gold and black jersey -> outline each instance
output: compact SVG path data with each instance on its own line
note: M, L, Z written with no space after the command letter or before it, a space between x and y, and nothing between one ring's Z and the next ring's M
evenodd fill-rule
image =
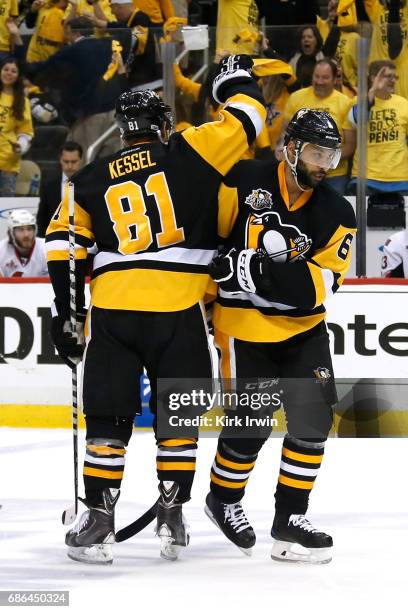
M155 141L124 149L109 157L91 163L73 177L75 196L75 235L77 268L82 275L84 266L78 263L86 258L88 248L95 244L98 251L95 257L91 282L91 303L100 308L166 312L186 309L203 298L208 280L207 267L216 252L218 191L222 178L240 158L262 128L265 118L265 108L249 95L237 94L230 98L220 114L220 120L174 134L166 145ZM46 238L49 270L57 300L64 305L69 303L68 267L69 249L68 195L67 191L48 228Z
M220 289L215 303L213 320L216 328L223 333L245 341L262 342L279 342L311 329L325 318L324 301L336 292L343 280L350 263L350 248L356 229L355 213L349 202L329 187L321 184L313 190L303 192L299 199L290 206L285 177L285 162L278 163L249 160L239 162L225 177L219 192L219 234L225 241L225 248L248 249L261 249L269 255L268 274L271 288L266 295L247 293L230 294Z

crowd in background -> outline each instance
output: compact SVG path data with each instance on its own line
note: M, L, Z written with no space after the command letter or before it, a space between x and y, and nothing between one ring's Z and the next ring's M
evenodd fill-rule
M179 57L183 47L182 29L187 25L209 25L210 35L209 54L194 50L174 62L176 130L217 118L218 106L210 94L210 84L217 62L226 54L247 53L255 58L254 70L267 105L267 120L263 131L246 156L282 159L282 136L291 117L300 107L328 110L336 121L343 137L341 163L326 179L341 194L354 193L358 171L356 148L358 116L364 104L368 110L366 179L369 193L408 193L408 3L404 0L197 0L20 0L0 0L0 197L41 193L42 210L49 207L50 184L54 193L59 192L64 173L58 163L65 154L77 156L77 167L86 162L87 151L114 121L114 104L119 94L130 87L150 87L160 90L163 84L162 42L175 43L175 55ZM359 40L368 40L367 99L357 97ZM94 149L94 156L109 154L120 147L118 132L114 131ZM41 131L54 128L60 140L54 152L54 162L44 159L42 146L49 145L51 131L41 140ZM193 76L205 62L209 63L198 80ZM42 235L48 220L39 218ZM68 141L68 149L60 148Z

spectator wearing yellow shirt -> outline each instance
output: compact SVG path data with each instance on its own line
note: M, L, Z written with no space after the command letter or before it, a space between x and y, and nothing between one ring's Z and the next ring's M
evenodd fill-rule
M408 130L408 100L394 93L396 83L398 78L395 64L388 60L380 60L369 64L369 85L368 98L369 110L367 140L367 148L366 171L368 192L397 192L408 194L408 148L407 144ZM357 125L358 103L351 108L350 117L352 124ZM353 161L352 176L356 178L358 161L356 153Z
M255 0L218 0L217 24L216 33L216 50L227 49L233 54L253 54L256 52L260 35L258 30L259 14L258 6Z
M10 55L12 48L12 44L9 30L7 26L8 21L17 17L19 13L18 8L18 0L0 0L0 62Z
M296 80L292 67L287 63L279 59L260 58L254 60L253 75L258 78L263 95L266 104L267 114L265 130L267 135L270 148L274 152L283 126L285 108L290 95L288 89ZM264 135L261 131L260 138Z
M68 21L76 17L86 17L92 21L96 27L95 28L95 36L99 38L106 35L105 34L103 27L98 27L98 16L102 15L107 22L116 22L117 20L112 9L110 0L68 0L69 6L66 8L65 13L64 21Z
M357 47L359 36L356 30L358 24L338 25L342 22L341 17L338 13L339 9L339 0L329 0L328 7L328 17L326 21L317 16L317 27L322 37L323 41L326 41L330 33L336 30L336 38L335 47L330 55L332 56L340 63L343 74L343 79L345 83L355 89L357 86Z
M20 158L29 148L33 133L30 105L28 100L24 93L23 80L16 62L13 58L7 58L2 64L0 70L0 196L14 196L17 176L20 168Z
M75 16L84 16L92 18L94 14L94 4L96 4L96 0L68 0L70 5L66 12L65 17L67 21ZM115 17L111 9L111 4L110 0L99 0L99 4L104 13L106 17L109 21L115 21Z
M48 3L43 0L34 0L25 19L26 25L30 28L35 27L35 31L31 38L28 48L26 58L26 62L44 61L59 50L64 45L64 33L63 28L64 12L68 4L68 0L50 0Z
M337 168L328 172L326 182L342 195L345 191L348 180L348 164L347 160L353 156L356 145L356 137L354 126L349 123L348 116L349 110L352 104L351 100L345 95L335 89L335 81L338 67L330 60L326 58L317 62L312 77L312 86L298 90L289 97L285 110L285 120L282 130L283 134L291 118L300 108L309 108L315 110L328 112L334 119L342 136L341 160Z
M148 15L154 27L161 27L164 22L175 15L173 4L171 0L133 0L133 8L141 11Z
M396 93L408 99L408 5L406 0L364 0L364 4L366 11L373 26L369 59L370 62L381 60L392 60L395 64L399 79L395 89Z

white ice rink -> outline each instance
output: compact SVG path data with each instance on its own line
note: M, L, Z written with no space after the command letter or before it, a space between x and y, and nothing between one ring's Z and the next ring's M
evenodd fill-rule
M88 611L100 610L145 612L150 610L184 612L309 611L406 610L408 605L406 597L408 541L408 484L407 479L408 439L330 440L308 513L316 525L334 537L334 557L331 564L320 566L306 566L273 562L270 558L271 541L269 533L273 514L273 495L280 457L280 439L271 439L263 449L247 489L245 508L257 534L257 544L252 558L247 558L223 537L202 512L216 440L202 440L199 448L197 471L192 500L185 509L191 530L191 542L182 559L172 563L159 559L158 544L150 527L129 541L115 545L115 559L112 566L93 567L71 561L66 556L61 513L72 501L72 469L71 432L67 430L4 429L0 430L0 557L0 589L70 590L70 609ZM134 433L128 450L126 471L117 513L117 528L124 526L141 514L156 499L155 448L151 432ZM81 459L83 455L83 435L81 431Z

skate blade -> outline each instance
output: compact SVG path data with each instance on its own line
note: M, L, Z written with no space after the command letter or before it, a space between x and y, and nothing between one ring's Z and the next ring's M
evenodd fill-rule
M237 545L231 540L226 535L222 530L211 511L207 505L205 505L204 510L205 513L208 517L213 523L223 534L226 538L244 554L249 557L253 556L252 555L252 548L243 548Z
M271 553L271 558L277 561L286 562L312 564L324 564L329 563L332 559L332 547L320 548L307 548L299 544L277 540L274 541Z
M175 543L175 539L169 534L169 531L166 525L162 525L161 529L158 532L156 528L156 534L160 539L160 556L167 560L174 561L178 559L180 554L181 550L186 548L188 545L190 540L190 536L187 532L185 535L186 539L184 543Z
M89 564L96 564L101 565L112 564L113 560L112 544L95 544L95 545L84 547L68 547L68 557L73 560Z
M174 561L178 559L182 548L182 546L174 544L174 539L168 536L160 536L160 555L164 560Z

